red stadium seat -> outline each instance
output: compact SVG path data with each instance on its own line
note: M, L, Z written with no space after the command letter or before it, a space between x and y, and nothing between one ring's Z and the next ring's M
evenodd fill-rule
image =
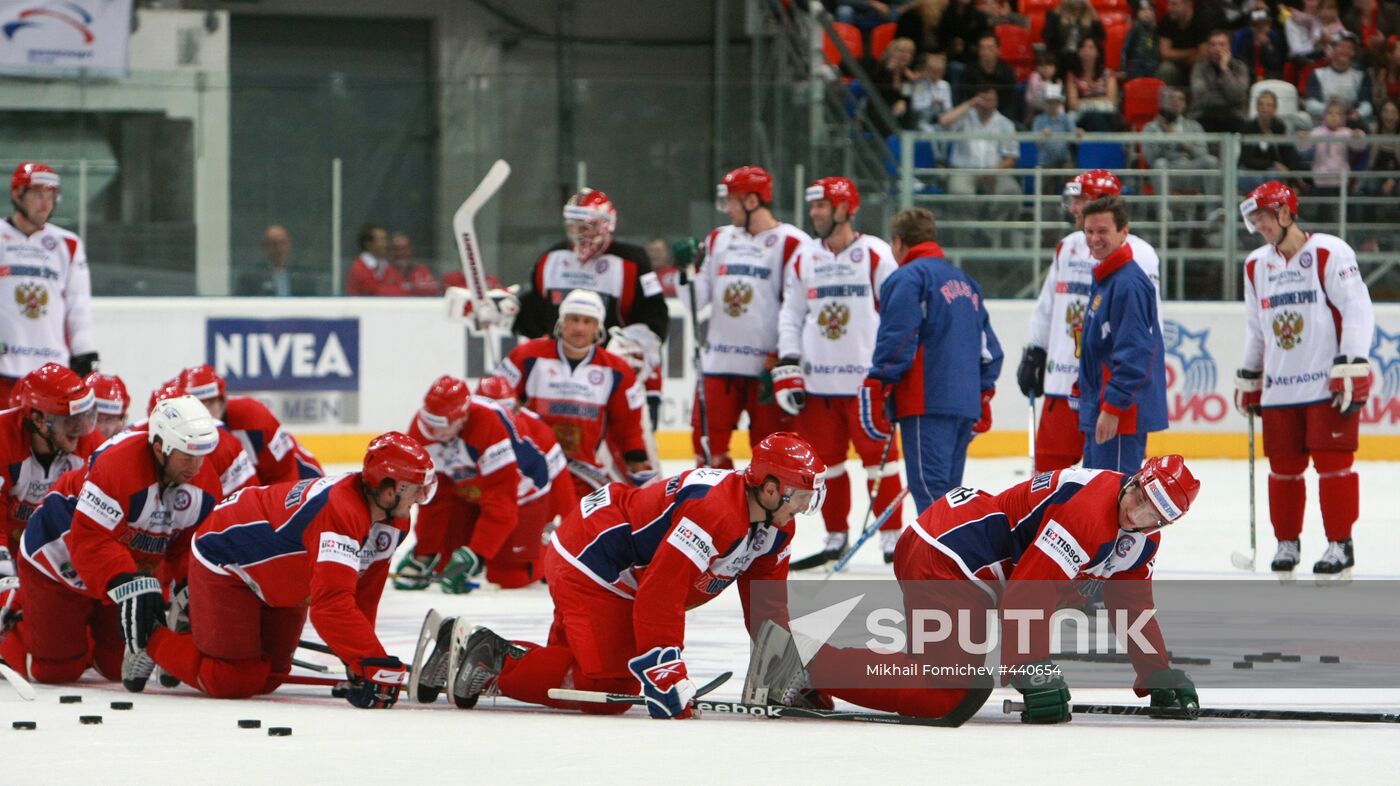
M995 32L1000 44L1001 58L1015 69L1017 81L1025 80L1035 68L1035 55L1031 40L1031 34L1028 29L1015 25L996 25Z
M1030 15L1038 14L1043 15L1056 8L1059 4L1061 0L1024 0L1020 8L1021 12Z
M855 26L847 23L833 22L833 26L838 35L853 58L859 61L863 56L863 45L861 31ZM841 61L841 55L835 44L828 35L823 35L823 51L829 63L833 65L839 65Z
M1043 31L1046 21L1046 13L1041 11L1032 11L1027 13L1030 25L1031 39L1033 43L1043 43Z
M1166 84L1161 80L1149 77L1143 77L1128 81L1124 86L1123 115L1125 119L1135 130L1139 130L1156 116L1159 110L1159 91Z
M1116 70L1121 68L1121 61L1123 46L1131 25L1125 23L1110 26L1106 26L1106 37L1104 47L1104 63L1108 68Z
M1302 66L1298 72L1297 87L1300 95L1306 95L1309 81L1311 76L1318 66L1315 63Z
M1126 0L1091 0L1091 4L1100 16L1101 20L1106 25L1106 21L1102 20L1102 16L1105 12L1116 11L1128 12L1129 8Z
M879 25L872 30L870 36L870 56L877 60L881 58L886 48L896 35L896 23L890 22Z

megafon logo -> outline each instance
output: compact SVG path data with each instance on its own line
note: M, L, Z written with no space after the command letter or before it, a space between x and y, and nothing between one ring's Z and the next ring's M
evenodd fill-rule
M76 31L81 37L81 42L86 45L91 45L95 40L95 35L91 27L93 16L83 7L73 3L57 2L23 9L16 13L14 19L6 22L0 27L6 40L13 40L18 32L27 28L54 25L66 26Z
M1163 339L1168 361L1166 368L1168 395L1168 415L1171 422L1219 422L1230 412L1230 406L1226 398L1217 392L1218 370L1217 364L1206 345L1210 332L1208 328L1193 333L1180 323L1172 320L1165 320L1163 330Z

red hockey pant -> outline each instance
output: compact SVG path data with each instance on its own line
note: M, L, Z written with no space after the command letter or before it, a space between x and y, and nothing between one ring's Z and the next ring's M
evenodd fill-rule
M1043 401L1035 442L1035 469L1037 473L1067 468L1081 462L1084 446L1084 436L1079 427L1079 413L1070 407L1068 398L1047 395Z
M1310 458L1318 474L1318 494L1327 540L1344 540L1350 538L1354 524L1359 515L1359 480L1352 467L1358 443L1359 415L1343 416L1326 401L1302 406L1269 408L1262 411L1263 447L1270 466L1268 489L1271 522L1278 540L1297 540L1302 530L1306 498L1304 474Z
M49 578L18 554L16 562L21 583L19 601L23 610L23 618L0 643L0 656L15 669L34 681L50 684L75 683L91 664L108 680L120 680L124 643L115 607L82 594Z
M705 408L713 467L734 468L733 460L729 453L731 435L737 426L741 412L747 412L749 416L749 442L751 447L758 444L763 438L775 432L791 430L793 418L782 411L775 403L759 403L760 379L734 376L707 375L702 378L706 397ZM700 436L700 403L697 395L692 415L692 442L698 464L704 462Z
M869 437L861 426L857 397L808 396L806 405L794 421L797 433L810 443L828 468L826 475L826 498L821 510L827 532L846 532L850 527L848 522L852 499L851 482L845 466L849 446L853 445L865 468L867 494L875 490L875 480L882 475L881 464L886 442ZM903 488L899 472L899 449L897 444L891 443L889 455L884 462L883 475L874 504L875 515L883 512ZM898 531L902 526L902 513L897 511L880 529Z
M481 554L486 564L487 580L508 589L524 586L540 579L543 574L539 561L544 528L554 515L554 502L562 495L550 494L519 507L516 525L496 552L489 555ZM415 525L417 538L412 552L421 559L436 555L441 557L438 570L444 569L453 549L472 544L479 523L481 508L454 493L440 494L430 505L420 507ZM561 474L554 483L568 483L568 477Z

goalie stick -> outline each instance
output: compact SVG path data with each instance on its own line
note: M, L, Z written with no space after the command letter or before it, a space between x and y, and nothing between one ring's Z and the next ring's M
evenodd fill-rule
M1263 720L1340 722L1361 723L1400 723L1400 714L1326 711L1322 710L1280 710L1233 708L1200 708L1190 711L1129 705L1072 704L1070 708L1071 712L1089 715L1109 715L1146 716L1165 719L1189 720L1197 718ZM1008 714L1022 712L1024 704L1007 699L1003 703L1003 712Z
M453 229L467 285L466 299L470 303L476 324L480 326L485 348L484 359L487 372L494 371L497 359L493 328L501 318L499 311L489 296L484 262L474 224L480 210L503 186L511 171L510 165L503 159L497 159L480 183L456 211L453 218ZM462 292L447 291L450 318L459 318L462 314Z
M645 697L640 695L613 693L559 688L553 688L548 691L549 698L564 701L574 701L586 703L623 704L641 705L645 703ZM696 700L721 686L732 676L732 672L724 672L697 688L692 704L696 704Z

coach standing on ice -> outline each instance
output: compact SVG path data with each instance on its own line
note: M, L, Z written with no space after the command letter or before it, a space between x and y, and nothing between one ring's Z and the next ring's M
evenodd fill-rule
M1140 468L1145 453L1147 433L1167 428L1164 350L1153 283L1134 260L1133 247L1127 243L1129 229L1125 203L1117 196L1106 196L1091 202L1083 208L1084 233L1092 257L1098 261L1093 271L1089 303L1082 333L1078 388L1080 430L1086 434L1083 465L1087 469L1107 469L1131 475Z
M947 261L937 241L934 213L918 207L899 212L893 220L891 249L900 266L880 287L881 318L871 365L860 395L862 424L873 439L888 439L892 429L887 409L877 403L890 400L887 388L893 386L893 409L901 431L909 485L920 513L952 488L961 484L967 449L974 433L983 433L991 427L990 404L1004 356L990 324L980 288L973 279Z

